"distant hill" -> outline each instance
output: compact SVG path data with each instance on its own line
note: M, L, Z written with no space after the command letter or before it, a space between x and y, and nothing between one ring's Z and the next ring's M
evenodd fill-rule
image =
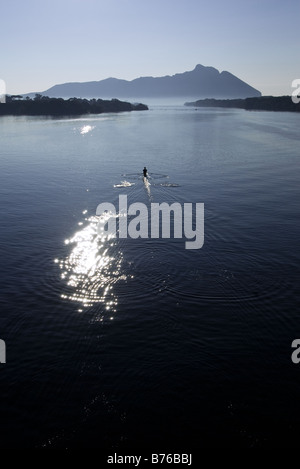
M257 97L262 96L260 92L232 74L226 71L219 72L218 70L212 67L206 67L202 65L197 65L194 70L176 74L172 76L154 77L141 77L130 81L113 78L108 78L100 81L82 82L74 82L55 85L40 94L51 97L81 97L88 98L92 97L123 98L170 98L174 97L187 98L195 98L199 99L206 98L236 98Z

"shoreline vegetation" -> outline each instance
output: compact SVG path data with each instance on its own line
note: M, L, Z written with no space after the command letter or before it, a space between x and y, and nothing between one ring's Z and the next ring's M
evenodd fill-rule
M256 97L241 99L204 99L198 100L194 102L186 102L184 106L205 107L239 108L246 110L280 111L283 112L300 112L300 102L298 105L292 101L291 96L281 96L277 97L269 96L263 96L261 97Z
M23 97L18 95L6 96L6 103L0 104L0 115L12 115L16 116L20 115L37 116L75 116L87 114L97 114L114 112L139 111L148 110L148 106L141 103L134 104L116 99L107 100L97 99L92 99L72 98L68 99L58 98L52 98L38 94L37 93L33 99L29 98L22 99Z

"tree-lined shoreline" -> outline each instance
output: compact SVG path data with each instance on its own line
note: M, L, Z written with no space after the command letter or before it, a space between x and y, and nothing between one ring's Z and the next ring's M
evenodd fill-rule
M281 96L277 97L271 96L264 96L260 97L256 97L241 99L206 99L198 100L194 102L186 102L185 105L187 106L200 107L211 107L234 108L238 108L248 110L280 111L283 112L300 112L300 103L297 104L292 101L291 96Z
M44 115L49 116L69 116L89 114L97 114L115 112L122 112L148 110L148 106L140 103L134 104L116 99L107 100L97 99L93 99L71 98L66 100L62 98L51 98L37 94L33 99L28 97L24 99L20 96L6 96L6 103L2 103L0 106L0 115L17 115L40 116Z

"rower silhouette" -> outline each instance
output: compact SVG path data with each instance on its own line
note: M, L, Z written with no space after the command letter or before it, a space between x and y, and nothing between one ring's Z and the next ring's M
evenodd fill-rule
M146 167L144 167L143 171L143 175L144 177L148 177L148 172Z

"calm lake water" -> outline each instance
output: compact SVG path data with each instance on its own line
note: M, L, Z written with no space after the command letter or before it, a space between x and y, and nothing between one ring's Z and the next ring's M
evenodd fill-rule
M1 117L0 124L1 263L0 268L1 291L0 338L6 342L7 364L0 364L0 446L4 448L96 448L105 450L135 448L176 452L190 448L290 447L298 445L300 434L300 409L299 400L300 366L291 361L291 342L300 336L299 279L299 116L288 113L248 112L241 110L201 109L156 105L146 112L110 114L72 119L46 119L27 117ZM127 194L129 203L142 202L148 206L153 202L205 203L205 231L203 248L197 250L185 250L185 239L114 239L101 241L97 235L96 207L103 202L111 202L117 206L119 194ZM146 188L140 175L145 164L148 168L151 186ZM123 181L131 182L130 187L115 187Z

